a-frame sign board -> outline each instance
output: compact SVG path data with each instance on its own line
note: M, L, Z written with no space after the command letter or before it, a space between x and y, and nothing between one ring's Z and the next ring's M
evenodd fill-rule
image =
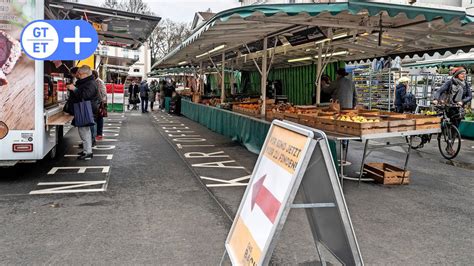
M323 263L319 246L325 246L343 265L362 265L363 263L334 165L326 137L323 132L292 123L274 120L268 134L235 218L225 244L227 253L233 265L268 265L278 238L291 208L305 208L319 255ZM297 192L301 185L305 204L293 204Z

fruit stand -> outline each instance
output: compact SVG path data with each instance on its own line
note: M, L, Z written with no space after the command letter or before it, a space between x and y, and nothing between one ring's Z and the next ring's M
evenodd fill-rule
M195 30L192 35L177 48L156 63L153 68L175 67L184 61L191 66L213 67L223 72L230 67L244 71L257 71L260 75L260 102L226 103L225 87L221 87L221 106L231 103L233 112L225 112L225 120L216 121L219 125L218 131L246 145L251 139L253 151L259 148L261 136L256 140L251 128L246 125L235 127L234 122L249 116L252 122L279 119L285 120L322 130L332 139L342 144L349 140L365 142L364 154L360 172L362 176L366 158L375 147L372 142L376 139L397 138L403 140L395 145L407 147L412 135L433 134L440 132L439 118L428 116L415 116L385 112L391 110L391 86L394 77L386 75L379 79L385 82L364 96L375 98L378 104L371 106L381 110L341 110L334 108L299 105L284 103L271 104L266 101L269 70L311 65L317 65L315 73L310 73L315 82L305 82L305 73L291 73L281 76L282 82L286 80L297 80L294 86L300 88L295 94L287 93L289 102L308 105L314 95L316 104L321 102L321 76L328 64L335 62L358 62L382 57L388 60L407 56L411 58L428 54L464 51L470 50L474 44L474 24L471 17L464 12L431 7L377 2L354 1L318 4L294 4L276 5L266 4L237 8L221 12ZM191 111L182 114L213 129L212 121L217 112L214 108L203 105L186 103ZM379 173L373 167L388 171L399 171L385 165L368 165L372 172ZM404 183L410 151L408 147L406 161L400 181ZM431 37L436 35L440 42L430 42ZM420 41L417 45L413 45L413 36ZM462 39L464 43L460 44L456 39ZM339 157L343 161L341 150ZM381 175L387 178L391 175Z

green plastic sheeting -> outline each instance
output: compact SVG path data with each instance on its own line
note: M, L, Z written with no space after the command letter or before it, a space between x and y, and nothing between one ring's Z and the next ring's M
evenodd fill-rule
M182 101L181 111L182 115L202 125L215 132L230 138L246 147L251 153L259 154L264 142L270 128L270 124L269 122L253 118L233 112L217 108L194 103L187 100ZM336 145L335 141L329 140L330 149L333 157L333 161L338 165ZM339 170L339 167L335 167Z
M253 153L258 154L264 142L266 136L270 127L270 123L265 121L258 120L247 116L238 114L230 111L193 103L183 99L181 109L181 113L190 119L197 122L215 132L230 138L234 141L240 143Z
M312 103L312 97L315 90L316 72L317 66L314 64L309 65L289 68L273 69L271 70L268 76L269 81L281 80L282 82L284 94L288 96L289 102L300 105L308 105ZM242 72L242 84L244 87L244 92L249 93L260 93L261 77L258 71L253 71L251 72ZM325 69L324 73L330 76L331 80L336 79L336 70L345 66L345 62L335 62L327 65Z
M459 131L460 131L462 137L465 138L474 139L474 121L461 121L461 123L459 127Z

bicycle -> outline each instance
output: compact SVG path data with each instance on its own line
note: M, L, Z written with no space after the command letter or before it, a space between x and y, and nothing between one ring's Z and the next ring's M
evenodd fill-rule
M441 133L437 134L438 147L441 154L445 159L450 160L455 158L458 154L461 148L461 135L457 127L453 124L452 119L457 117L450 117L448 116L450 108L463 108L456 105L438 105L433 107L437 110L437 116L441 116ZM425 144L430 142L432 138L432 134L427 134L423 135L413 136L412 141L411 148L416 149L422 148ZM462 112L459 112L455 115L462 116Z

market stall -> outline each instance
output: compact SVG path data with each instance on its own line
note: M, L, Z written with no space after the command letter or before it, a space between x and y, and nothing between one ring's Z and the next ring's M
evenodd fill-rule
M407 144L404 138L414 135L439 132L440 128L439 118L436 122L429 117L395 117L393 113L369 113L371 111L330 109L279 103L267 97L267 83L270 70L315 65L314 80L316 84L314 91L317 103L321 103L321 77L328 65L334 62L355 62L376 58L394 59L400 57L447 52L468 51L474 46L474 40L470 37L474 32L472 21L463 11L439 9L417 6L357 1L348 1L328 4L298 4L250 6L228 10L220 13L196 30L185 42L159 62L154 67L166 67L185 63L191 65L217 66L218 61L222 72L228 64L242 71L257 71L260 75L260 98L258 102L246 103L237 103L235 110L243 114L247 108L249 116L254 116L260 119L284 119L323 130L337 141L352 139L366 142L366 147L372 138L399 137ZM380 103L376 105L377 109L390 111L391 86L397 78L391 74L381 76L382 83L377 91ZM198 115L187 114L192 120L197 116L206 116L203 108ZM309 89L301 99L311 98L312 89ZM209 121L213 118L199 118L199 121ZM300 79L304 79L304 74L296 72ZM233 136L238 133L234 133L225 135ZM220 97L223 103L226 97ZM458 40L463 40L462 46ZM222 86L222 93L226 89ZM232 127L226 130L232 131Z

